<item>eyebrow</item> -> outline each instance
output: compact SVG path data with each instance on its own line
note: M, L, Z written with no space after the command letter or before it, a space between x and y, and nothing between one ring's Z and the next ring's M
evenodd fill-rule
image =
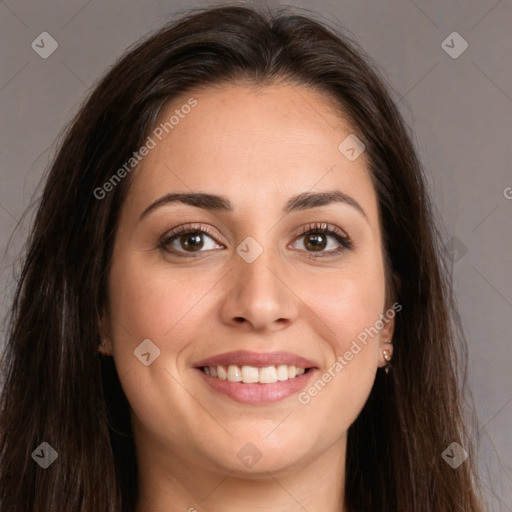
M162 206L177 202L207 210L230 212L234 210L230 201L226 198L218 195L203 193L169 193L150 204L141 214L139 220L141 220L151 212ZM294 196L288 200L283 209L284 214L327 205L334 203L342 203L350 205L368 220L368 216L360 204L352 197L337 190L324 192L307 192Z

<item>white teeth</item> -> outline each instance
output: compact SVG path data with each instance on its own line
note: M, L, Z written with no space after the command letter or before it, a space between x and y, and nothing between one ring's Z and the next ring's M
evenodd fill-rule
M203 367L202 370L209 376L232 382L255 383L260 383L265 384L274 383L278 381L285 381L299 376L305 374L305 369L300 367L281 365L277 366L257 367L246 365L240 367L236 365L229 365L227 368L223 366L217 366Z
M281 365L277 367L277 380L281 381L285 381L288 380L288 366L286 365Z
M259 382L262 383L273 383L277 381L277 374L275 366L267 366L269 367L264 367L260 368L259 373Z
M239 367L234 365L230 365L228 368L227 376L227 380L231 381L232 382L238 382L242 381L242 376L241 371Z
M242 381L245 383L257 383L259 378L259 375L258 368L249 366L242 366Z
M221 366L218 366L217 368L218 378L222 379L223 380L227 380L227 372L225 368Z

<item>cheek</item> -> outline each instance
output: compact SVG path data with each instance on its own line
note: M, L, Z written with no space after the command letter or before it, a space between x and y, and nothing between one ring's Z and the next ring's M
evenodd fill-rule
M203 306L207 301L208 293L219 279L203 274L193 279L186 273L175 270L171 271L163 265L139 261L135 258L118 259L110 274L110 303L111 335L114 361L122 386L136 419L136 423L153 432L161 431L163 422L178 440L187 437L182 425L187 425L186 419L197 415L197 404L179 381L181 373L180 361L197 335L198 326L202 325ZM150 364L146 365L137 355L149 352ZM139 351L142 341L146 349ZM171 444L173 439L166 439ZM143 340L151 340L150 344Z
M179 337L175 334L194 319L200 309L199 304L213 286L216 280L203 271L200 278L191 279L189 273L167 268L160 263L139 262L135 259L127 262L120 261L117 267L111 272L111 295L110 310L118 336L113 335L114 341L123 345L137 343L147 338L164 343L173 337L173 344L165 349L179 350Z
M300 297L304 297L307 308L313 313L311 322L316 317L316 325L320 328L323 336L331 345L336 354L342 353L349 349L351 342L368 329L374 326L383 311L385 299L385 283L383 269L378 260L367 267L348 266L338 271L323 275L316 275L315 277L297 284L297 293Z
M373 385L378 363L378 349L379 333L376 325L383 310L385 295L385 286L383 270L376 260L371 271L359 270L355 267L326 276L316 276L314 282L304 286L298 293L302 297L307 297L307 306L305 313L309 309L312 321L317 328L317 333L322 340L324 347L330 355L326 368L322 369L317 378L299 397L299 402L317 418L330 417L337 430L347 429L355 419L364 405Z

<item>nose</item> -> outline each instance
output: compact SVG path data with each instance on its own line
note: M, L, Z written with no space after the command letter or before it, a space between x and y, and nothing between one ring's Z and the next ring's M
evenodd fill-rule
M222 303L220 312L223 322L241 329L260 333L275 331L286 328L294 322L298 316L299 300L291 288L284 270L284 264L272 251L264 249L263 253L252 263L248 263L236 254L234 263L235 267L230 274L230 281Z

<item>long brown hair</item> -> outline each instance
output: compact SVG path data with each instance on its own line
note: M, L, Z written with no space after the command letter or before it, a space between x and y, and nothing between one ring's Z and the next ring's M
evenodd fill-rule
M345 503L349 511L437 512L444 511L481 512L477 496L474 458L465 420L465 399L461 390L465 368L464 338L453 299L449 274L442 256L439 237L422 170L408 132L380 77L358 46L322 22L284 10L270 11L234 5L194 11L155 33L123 56L97 85L69 127L49 173L31 233L10 316L10 328L2 364L0 447L0 507L3 512L63 512L133 512L137 497L137 469L128 405L111 358L98 354L100 313L107 304L106 285L119 211L131 180L128 175L100 198L96 193L144 142L166 102L195 87L241 80L258 85L282 80L315 88L331 96L363 140L379 205L388 269L388 294L404 308L396 318L392 369L389 374L379 371L366 405L348 432ZM442 452L454 441L469 451L470 457L455 470L442 459ZM59 453L55 463L43 470L30 455L44 441Z

